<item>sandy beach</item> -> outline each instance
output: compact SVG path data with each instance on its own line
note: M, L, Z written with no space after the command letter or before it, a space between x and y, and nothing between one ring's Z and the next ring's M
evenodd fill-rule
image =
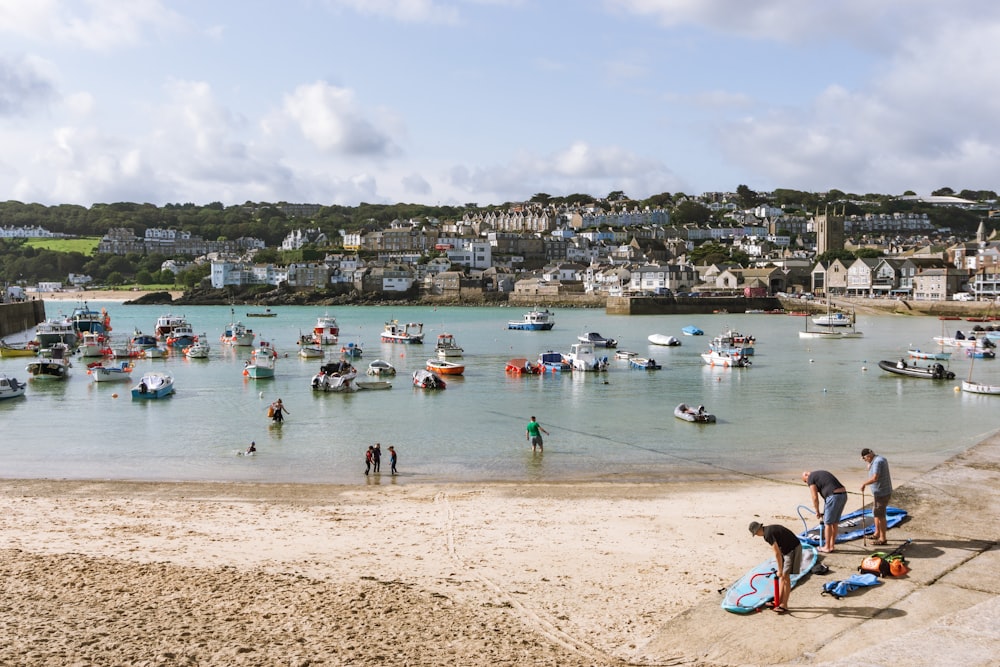
M99 302L103 301L114 302L123 302L133 300L148 292L144 291L118 290L63 290L56 292L51 291L43 292L28 292L26 297L50 301L68 301L77 302L90 301ZM172 299L177 299L183 295L183 290L170 291Z
M992 574L998 570L996 499L1000 488L1000 439L995 437L902 486L893 503L911 510L912 519L890 533L895 544L910 538L911 574L838 601L819 593L823 582L849 576L870 548L854 542L823 558L832 573L808 578L792 593L791 614L730 615L719 607L721 590L768 555L769 547L745 528L752 518L800 529L795 507L809 501L800 480L675 484L488 484L360 486L198 484L0 480L1 563L4 585L0 664L43 665L666 665L843 664L890 665L993 664L1000 634L1000 586ZM860 496L852 495L848 508L860 507ZM853 489L862 480L843 480Z

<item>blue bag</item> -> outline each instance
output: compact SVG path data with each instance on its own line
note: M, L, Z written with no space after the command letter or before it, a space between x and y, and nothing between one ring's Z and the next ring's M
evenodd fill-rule
M867 573L865 574L856 574L844 580L834 581L829 582L823 585L822 595L828 594L832 595L839 600L851 592L861 587L866 587L879 585L883 582L874 574Z

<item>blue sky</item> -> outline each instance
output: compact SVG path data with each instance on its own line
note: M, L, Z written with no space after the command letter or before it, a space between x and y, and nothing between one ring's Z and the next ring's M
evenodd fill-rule
M924 195L940 187L1000 190L1000 4L989 0L841 0L833 3L790 0L304 0L0 0L0 199L49 204L129 201L155 203L277 201L351 205L368 203L493 204L526 199L537 193L603 195L619 190L636 199L659 193L785 189L900 194L908 189Z

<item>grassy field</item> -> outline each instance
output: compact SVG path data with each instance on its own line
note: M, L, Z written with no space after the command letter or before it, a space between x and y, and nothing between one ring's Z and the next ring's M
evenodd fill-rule
M28 239L25 245L39 249L43 249L60 252L79 252L86 256L93 255L100 241L100 237L84 237L67 239L55 238L50 239L42 238L34 238Z

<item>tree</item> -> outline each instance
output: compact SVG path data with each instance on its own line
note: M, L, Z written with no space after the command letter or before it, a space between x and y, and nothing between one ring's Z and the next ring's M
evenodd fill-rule
M673 210L672 218L673 222L678 225L691 224L704 224L713 217L711 210L698 202L690 201L684 201Z
M736 192L740 208L744 210L755 208L761 201L761 197L747 186L742 184L737 187Z
M124 276L120 272L116 271L112 271L106 278L106 282L114 286L121 285L125 282Z
M939 189L932 192L932 196L954 196L955 192L952 188L948 187L944 187Z

